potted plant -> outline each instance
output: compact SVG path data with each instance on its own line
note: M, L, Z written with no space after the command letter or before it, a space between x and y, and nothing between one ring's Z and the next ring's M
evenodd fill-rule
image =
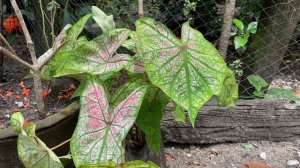
M76 167L140 167L158 167L151 162L134 161L126 163L124 153L127 144L123 142L134 123L144 132L147 144L155 151L159 153L161 143L160 122L167 104L171 101L175 104L174 116L178 120L185 120L184 109L188 111L190 122L194 124L199 109L213 96L217 96L220 105L233 105L237 98L237 86L233 72L227 66L213 45L206 40L201 33L190 27L188 21L183 25L181 39L177 38L166 26L150 18L141 18L136 23L136 31L115 28L113 17L105 14L96 7L92 7L92 13L84 16L68 30L62 41L63 45L47 65L43 67L41 76L49 80L56 77L69 76L80 80L81 84L72 97L80 97L80 110L76 128L70 140L71 154L66 157L59 157L40 140L35 134L35 123L26 123L21 113L15 113L11 118L11 125L18 134L18 149L19 157L25 167L63 167L62 159L71 158ZM101 28L103 33L94 39L90 40L80 34L91 16ZM128 73L126 82L120 86L115 84L114 79L122 69ZM132 51L133 55L125 54L120 54L118 48L122 46Z

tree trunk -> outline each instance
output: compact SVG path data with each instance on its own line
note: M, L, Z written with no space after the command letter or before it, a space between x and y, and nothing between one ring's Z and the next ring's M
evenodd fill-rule
M225 8L224 21L222 28L221 37L220 37L218 49L220 54L223 57L224 61L227 55L228 45L229 43L230 33L232 25L234 14L236 0L226 0Z
M167 110L162 122L162 134L164 137L165 142L196 144L211 144L229 142L246 142L252 140L284 141L292 141L300 138L300 105L293 104L289 104L279 100L238 100L236 107L218 107L216 101L209 102L203 107L199 113L195 124L195 128L192 127L189 121L184 124L180 122L176 122L170 111L174 108L168 107Z
M300 19L300 0L266 0L264 4L264 10L262 14L261 18L259 22L259 28L251 44L249 51L250 54L248 54L245 62L248 67L245 71L244 79L249 75L254 73L261 76L263 78L269 83L271 82L274 76L278 71L283 58L286 52L287 48L295 30L296 26ZM246 83L241 85L245 87L249 86L246 80L244 80Z

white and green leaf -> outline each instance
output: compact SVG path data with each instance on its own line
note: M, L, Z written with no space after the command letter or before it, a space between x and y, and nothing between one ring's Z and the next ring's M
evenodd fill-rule
M99 164L106 163L109 159L118 164L121 163L124 152L123 149L122 142L135 121L147 88L143 86L137 88L123 101L116 105L110 105L106 97L105 91L103 87L95 81L90 81L83 92L80 99L81 108L77 125L74 133L71 139L71 153L76 167L93 164Z
M25 168L63 168L63 166L58 157L35 135L35 124L33 123L29 123L28 125L24 125L25 121L23 116L22 113L18 112L11 115L11 123L13 128L18 134L18 143L17 141L18 154L19 158L23 164Z
M70 52L66 52L56 55L55 61L60 63L55 72L55 77L65 76L68 75L86 73L86 74L97 75L101 74L102 76L106 75L110 75L114 72L118 72L122 69L130 69L133 63L133 60L131 56L126 54L115 54L116 51L127 38L130 32L129 30L125 29L117 29L104 33L91 41L87 42Z
M226 73L226 64L214 46L204 38L202 34L196 30L190 27L188 22L185 23L182 28L182 39L180 40L164 25L149 18L142 18L136 22L136 31L138 40L138 44L148 77L152 83L163 90L171 99L184 108L188 110L191 123L194 124L199 108L203 106L213 95L217 95L221 90Z

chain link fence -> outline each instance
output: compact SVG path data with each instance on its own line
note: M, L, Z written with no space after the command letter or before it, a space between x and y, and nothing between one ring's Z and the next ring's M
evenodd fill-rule
M300 21L300 0L236 0L234 10L234 14L235 24L230 21L232 26L227 48L226 61L236 74L240 87L241 95L248 94L252 94L253 90L247 79L248 75L255 74L259 75L272 85L276 85L280 87L290 88L297 92L300 92ZM221 34L224 28L224 16L226 12L226 5L230 0L148 0L144 2L144 14L166 24L179 38L182 24L189 20L192 27L200 31L204 36L218 48ZM134 29L134 22L139 17L137 0L126 0L122 1L114 0L56 0L57 5L55 10L54 27L55 33L59 32L66 23L73 23L79 18L89 12L92 5L97 6L108 14L113 14L118 27L122 27ZM41 15L41 6L38 1L26 1L23 5L24 11L35 34L39 30L43 30L42 33L51 34L49 27L53 15L52 10L46 7L51 0L42 1L43 5L43 15ZM93 31L98 31L93 25L93 21L90 21L88 31L84 31L88 37L93 37ZM36 41L45 41L38 33ZM42 51L46 51L47 45L40 45ZM27 11L36 11L35 15ZM48 41L51 41L51 36L48 36ZM45 24L40 24L43 19Z

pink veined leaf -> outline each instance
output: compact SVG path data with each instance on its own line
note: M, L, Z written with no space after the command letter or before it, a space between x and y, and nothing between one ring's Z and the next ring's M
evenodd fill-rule
M69 61L66 61L57 68L56 73L56 77L74 74L86 73L94 75L104 75L108 74L112 72L116 72L122 69L130 69L133 63L133 60L131 56L127 54L115 54L116 51L121 45L129 36L130 30L124 29L115 29L105 33L94 39L85 43L71 52L55 55L56 62L63 62L67 56Z
M226 64L214 46L208 41L204 37L200 32L190 27L189 23L187 22L183 24L182 29L181 39L178 39L165 25L150 18L144 18L139 19L136 23L136 34L138 39L138 45L141 52L141 57L145 65L145 69L151 82L156 86L163 90L172 100L182 107L188 110L190 120L193 126L197 116L199 108L203 106L213 95L218 95L221 90L226 74Z
M90 81L87 85L81 96L80 103L81 101L81 106L79 118L76 128L71 140L71 153L76 167L80 167L80 165L93 164L98 164L106 162L111 159L116 163L121 163L124 152L122 146L122 142L135 121L143 99L146 90L146 86L139 87L135 90L124 100L117 105L110 107L103 87L94 81Z

